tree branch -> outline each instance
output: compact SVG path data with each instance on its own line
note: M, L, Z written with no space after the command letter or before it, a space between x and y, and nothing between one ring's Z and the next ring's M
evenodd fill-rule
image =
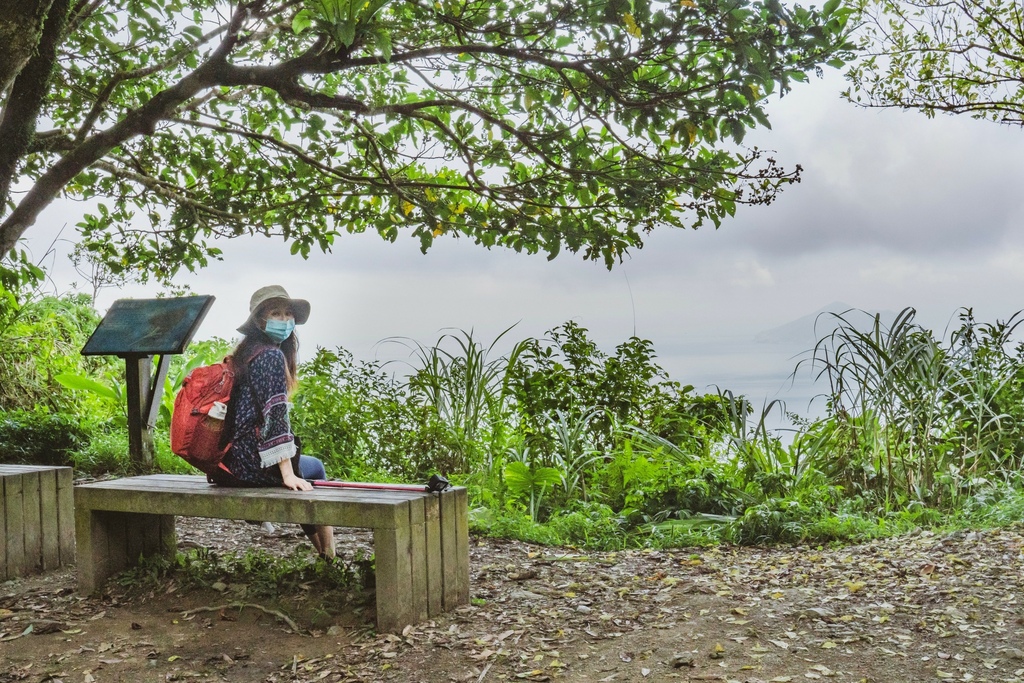
M92 107L84 119L75 137L75 144L80 143L86 136L99 117L113 92L122 82L139 79L167 69L172 66L179 63L191 52L227 29L227 27L221 26L207 33L195 42L173 54L165 61L145 68L128 71L119 71L114 74L96 98Z
M206 88L218 84L217 73L226 63L226 58L238 40L238 34L251 9L250 5L239 5L232 16L224 40L204 63L173 86L159 93L139 108L126 114L120 121L109 129L93 135L57 162L37 181L7 218L0 225L0 254L5 254L12 249L26 229L35 222L38 215L74 177L104 156L117 146L134 137L153 133L158 122L168 117L178 106ZM252 5L262 5L261 0Z

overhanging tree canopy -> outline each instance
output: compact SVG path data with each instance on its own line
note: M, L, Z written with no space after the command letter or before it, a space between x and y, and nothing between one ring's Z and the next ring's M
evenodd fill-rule
M40 47L6 93L0 133L0 253L7 255L48 204L61 195L101 201L79 225L82 243L116 271L137 268L167 278L182 266L194 270L219 253L212 237L279 234L300 254L330 247L338 233L375 230L391 241L405 228L427 249L441 235L466 235L480 244L555 255L563 248L611 264L655 225L717 225L741 203L770 203L781 186L798 178L758 150L739 147L747 129L768 124L764 109L768 94L783 92L822 64L841 65L848 12L831 0L819 11L746 0L551 0L254 0L231 4L208 0L34 0L41 7L53 2L38 34Z
M938 112L962 114L1014 125L1024 125L1024 4L1019 0L858 0L857 7L862 26L865 57L854 65L847 74L854 87L846 94L853 101L867 106L918 109L931 116Z

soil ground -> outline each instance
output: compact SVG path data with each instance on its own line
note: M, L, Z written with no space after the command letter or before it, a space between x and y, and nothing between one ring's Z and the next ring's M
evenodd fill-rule
M149 583L144 589L112 583L102 596L83 597L76 594L73 568L0 584L0 683L12 681L96 683L200 680L251 681L617 681L735 681L751 683L817 680L887 682L935 680L1024 683L1024 527L937 535L928 532L836 549L797 547L591 553L482 538L471 538L471 604L394 636L372 630L372 598L366 594L349 596L348 607L326 614L302 589L271 604L245 598L245 585L217 585L217 589L185 590L171 578ZM297 527L278 528L272 534L244 522L178 518L179 544L223 552L257 546L283 556L294 551ZM339 529L342 554L350 559L369 552L370 536Z

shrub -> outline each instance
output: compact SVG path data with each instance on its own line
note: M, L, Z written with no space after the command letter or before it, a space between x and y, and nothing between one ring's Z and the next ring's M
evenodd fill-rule
M11 411L0 418L0 462L63 466L73 464L72 453L86 443L87 434L77 421L64 414L35 411Z
M624 520L605 504L591 502L579 502L570 509L559 512L551 517L548 524L562 543L589 549L606 550L618 550L626 547L628 540L625 533Z
M322 458L332 476L350 476L362 472L380 472L405 479L421 479L434 472L448 473L452 472L451 449L444 428L429 409L410 400L399 383L384 372L376 362L358 363L344 348L332 351L320 349L315 358L301 367L302 379L292 415L293 430L303 438L305 450Z
M106 474L123 475L129 473L130 467L128 436L125 430L108 431L97 431L88 438L86 444L71 454L71 461L76 470L94 476L100 476Z
M86 295L71 295L63 297L43 297L22 304L0 288L0 305L0 411L33 410L41 406L52 412L76 412L77 398L54 379L62 373L81 374L113 366L117 359L102 357L83 358L79 352L100 319Z

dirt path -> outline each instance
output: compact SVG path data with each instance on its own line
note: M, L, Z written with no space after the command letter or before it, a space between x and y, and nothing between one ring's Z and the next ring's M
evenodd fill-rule
M114 585L103 598L80 598L74 591L74 572L66 571L0 584L0 681L148 682L199 679L247 681L683 681L927 681L1024 682L1024 526L1008 529L937 536L927 532L838 550L727 548L696 551L591 553L475 538L471 542L471 605L395 636L374 634L364 596L341 613L325 614L302 608L315 602L299 591L273 606L246 599L244 585L219 585L219 590L185 591L166 579L143 591ZM178 525L181 543L230 551L254 544L285 555L299 542L290 528L267 534L249 524L181 518ZM346 554L368 551L368 535L342 534Z

